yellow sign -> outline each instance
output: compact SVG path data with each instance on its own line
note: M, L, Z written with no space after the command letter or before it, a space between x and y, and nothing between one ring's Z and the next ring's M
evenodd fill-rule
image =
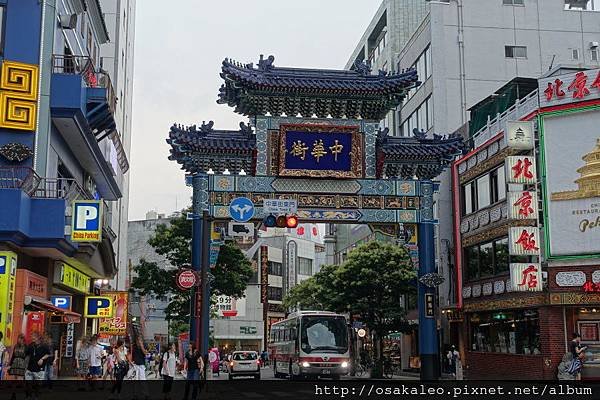
M39 66L6 60L2 63L0 79L0 127L28 131L34 131L37 118L37 110L39 75Z
M91 278L83 273L74 268L67 264L63 263L58 263L55 272L55 283L61 284L69 288L73 289L82 293L89 293L90 291Z
M0 332L2 332L4 336L4 343L7 347L11 345L14 302L15 284L17 264L17 255L12 252L0 252Z
M108 292L102 293L108 297L112 297L112 302L114 310L112 318L103 318L99 320L99 327L98 332L101 334L116 336L123 336L127 334L128 297L128 292L124 291L119 292Z
M112 296L86 296L85 301L84 317L88 318L109 318L113 316L113 300Z

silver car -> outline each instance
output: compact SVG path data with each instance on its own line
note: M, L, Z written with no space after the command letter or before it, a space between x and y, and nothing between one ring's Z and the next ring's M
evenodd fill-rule
M229 374L229 380L231 380L235 377L240 376L254 376L255 380L260 380L260 359L258 353L255 351L234 351L229 362L228 370Z

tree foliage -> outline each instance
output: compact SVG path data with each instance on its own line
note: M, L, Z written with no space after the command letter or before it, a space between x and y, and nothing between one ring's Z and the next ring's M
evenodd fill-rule
M416 293L415 281L417 274L408 251L403 247L376 241L371 241L350 252L345 262L340 265L326 265L318 273L293 288L284 300L284 306L293 308L326 310L347 313L357 318L366 325L373 336L379 359L382 355L382 339L392 331L407 331L409 327L406 318L406 311L400 304L401 295L412 296Z
M184 323L189 321L191 291L181 291L176 284L176 273L181 268L188 267L191 260L192 222L186 218L186 209L181 216L173 218L168 225L162 224L157 226L153 235L148 241L156 253L165 257L174 268L169 269L141 258L139 265L134 266L135 277L131 281L131 289L135 291L142 296L169 297L169 303L165 311L166 319L179 321ZM242 297L249 281L254 273L250 262L234 242L227 242L221 248L215 268L210 271L216 277L210 288L213 300L218 295L225 295L237 298Z

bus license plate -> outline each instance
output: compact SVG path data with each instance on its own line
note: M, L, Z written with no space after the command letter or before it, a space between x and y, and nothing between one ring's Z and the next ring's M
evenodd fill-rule
M328 369L323 369L322 372L322 374L326 375L330 374L331 371Z

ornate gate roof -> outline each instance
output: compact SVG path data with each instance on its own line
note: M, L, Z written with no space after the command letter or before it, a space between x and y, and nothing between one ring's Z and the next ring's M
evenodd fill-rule
M320 118L330 116L334 118L357 118L380 120L393 108L401 103L409 90L419 85L416 70L412 69L398 74L392 74L382 71L374 75L370 75L371 69L363 63L355 70L335 70L284 68L273 66L274 56L269 56L266 60L261 56L257 68L252 64L243 64L227 59L223 60L221 76L225 82L220 89L218 103L225 104L234 107L236 112L247 116L271 114L276 117L280 115L310 117L314 115Z

